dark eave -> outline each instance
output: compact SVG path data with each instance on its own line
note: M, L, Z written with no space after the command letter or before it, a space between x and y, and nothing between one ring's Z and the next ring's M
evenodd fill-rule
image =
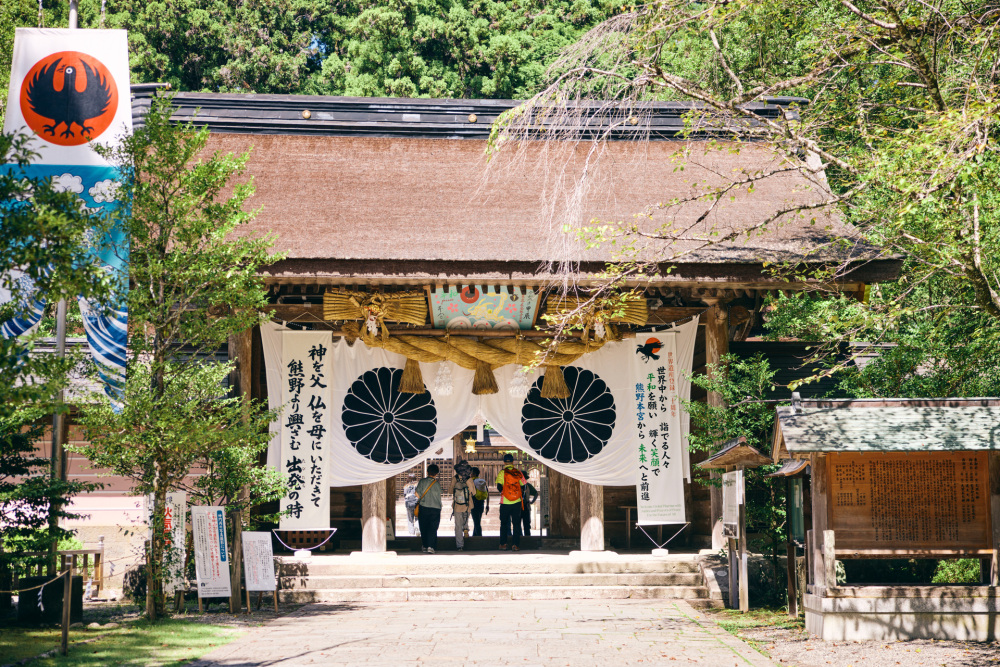
M533 284L559 278L543 270L543 266L535 262L412 260L287 259L267 267L263 272L271 283L317 282L333 284L372 280L382 282L404 284L432 283L436 281L461 280L487 282L507 282L517 284ZM793 289L797 285L777 278L761 263L727 263L677 264L649 282L657 284L691 285L707 283L768 289ZM842 275L837 282L845 285L891 281L898 277L903 260L895 258L864 261ZM606 264L598 262L580 263L578 274L582 282L587 282L586 275L598 276L606 270Z
M197 93L176 93L173 100L177 110L173 118L179 121L193 121L217 133L436 138L484 140L489 137L492 125L502 113L521 103L513 100L474 100L334 97L328 96ZM598 103L582 104L580 135L593 136L605 132L611 116L617 125L609 134L612 139L672 139L685 130L684 115L697 107L693 104L676 102L644 103L628 113L636 118L635 126L628 122L619 109L609 116L606 105ZM768 103L749 104L745 107L764 119L796 118L798 108L808 103L800 98L769 98ZM139 126L156 90L147 84L132 86L134 123Z

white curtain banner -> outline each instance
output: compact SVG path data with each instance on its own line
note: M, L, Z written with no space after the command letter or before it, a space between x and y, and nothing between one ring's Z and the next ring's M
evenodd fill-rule
M219 506L192 506L191 511L198 591L198 598L229 597L231 593L229 562L227 555L227 541L224 508Z
M327 478L330 454L332 405L330 398L330 389L333 379L333 357L329 332L286 332L282 345L282 376L281 393L283 410L279 417L281 428L281 452L280 469L288 477L288 493L281 503L282 516L279 523L282 530L315 530L329 527L329 485Z
M349 345L343 338L332 343L330 333L293 331L272 323L261 326L271 409L283 408L278 422L285 425L293 407L286 398L274 400L288 385L287 364L278 361L289 357L289 349L302 335L323 336L332 352L332 380L322 396L331 416L326 486L349 486L377 482L405 471L433 456L472 422L478 408L478 398L471 393L473 373L450 362L420 363L426 391L422 394L401 393L398 388L406 359L401 355L367 347L361 340ZM274 456L274 450L285 451L291 433L283 427L273 431L268 460L270 465L277 458L280 470L285 459Z
M500 393L482 396L482 411L489 424L517 447L559 472L590 484L609 486L630 486L636 484L635 452L637 447L632 395L638 362L634 344L630 340L605 344L601 349L585 355L562 370L571 395L565 399L541 398L542 373L534 373L528 378L529 388L527 398L511 395L510 386L517 370L517 366L506 366L496 371Z
M642 336L646 341L640 343L636 351L640 359L638 371L634 377L635 419L638 441L636 461L637 518L639 525L654 525L685 522L684 501L682 440L680 414L681 408L677 393L677 332L668 331Z
M699 316L695 316L688 322L668 329L676 332L677 364L677 395L683 401L690 401L691 379L694 351L699 321ZM690 449L689 451L688 435L690 430L690 415L687 410L681 409L681 424L683 469L684 479L690 482L691 478Z
M267 532L243 532L242 537L242 548L245 576L246 590L249 592L276 591L276 579L271 534Z

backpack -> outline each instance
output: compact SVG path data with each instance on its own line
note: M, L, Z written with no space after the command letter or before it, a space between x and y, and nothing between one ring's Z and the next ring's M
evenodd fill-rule
M504 468L504 480L502 496L505 500L512 501L517 501L521 499L522 495L522 488L519 481L524 477L520 471L515 468Z
M453 495L453 503L461 505L469 505L469 490L466 483L464 482L454 488Z
M479 501L485 501L488 496L488 491L486 481L482 479L475 479L474 482L476 490L474 498Z

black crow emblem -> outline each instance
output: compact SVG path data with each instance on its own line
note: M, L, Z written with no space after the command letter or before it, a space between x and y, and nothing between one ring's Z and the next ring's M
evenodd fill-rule
M647 362L650 360L659 360L658 352L662 349L662 342L655 338L649 338L644 345L637 345L637 354L641 354L643 361Z
M52 123L43 125L43 132L53 137L61 126L65 127L58 135L64 138L75 136L74 125L82 136L89 139L95 128L87 122L106 114L112 99L112 83L82 58L78 59L82 72L73 64L62 64L64 59L58 58L35 73L27 85L26 97L32 111ZM77 90L77 79L83 77L86 86L82 92ZM63 78L61 90L56 90L56 78L60 74Z

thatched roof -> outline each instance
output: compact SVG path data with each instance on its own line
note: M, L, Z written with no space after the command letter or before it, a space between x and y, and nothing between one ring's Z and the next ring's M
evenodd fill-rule
M558 231L564 226L630 220L658 203L667 205L643 225L687 226L708 212L679 242L643 242L643 256L663 258L679 265L673 280L737 282L769 281L761 265L781 261L857 261L856 282L894 278L899 262L855 241L857 232L830 209L784 216L761 233L751 230L774 212L821 200L825 186L821 176L811 182L796 172L777 173L725 197L709 213L706 201L670 207L674 198L688 198L735 179L781 166L774 152L761 144L717 145L702 141L682 141L661 130L652 139L608 141L599 160L590 159L585 189L576 203L571 201L579 175L583 173L592 143L537 142L515 160L504 158L487 169L485 132L489 118L513 103L485 101L366 100L285 96L181 95L178 117L190 117L195 106L210 106L198 117L213 130L209 148L226 152L252 150L249 167L257 188L251 206L263 209L253 224L255 231L278 233L277 249L289 257L271 270L274 277L330 276L511 279L537 277L540 264L554 258L581 261L581 271L600 270L604 262L621 258L609 244L587 251ZM752 233L699 250L697 238L717 238L735 231ZM483 118L471 129L464 113L478 110ZM300 113L311 107L317 124L310 126ZM848 247L829 244L846 239Z

